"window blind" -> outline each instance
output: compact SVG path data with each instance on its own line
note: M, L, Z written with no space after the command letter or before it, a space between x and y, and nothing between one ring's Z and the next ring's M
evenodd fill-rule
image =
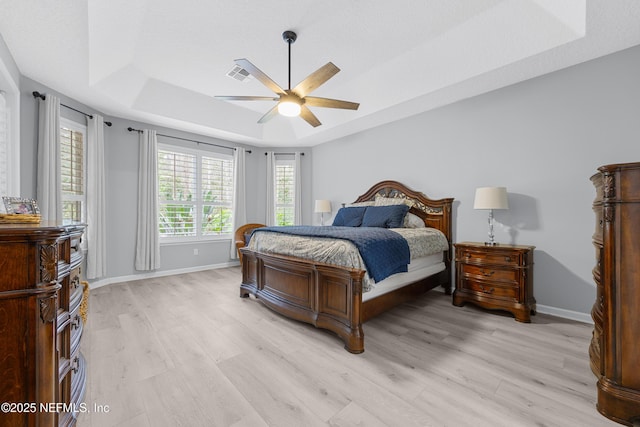
M60 161L63 213L63 221L82 221L83 215L83 205L85 200L84 187L84 136L83 132L63 126L61 126L60 133Z
M291 225L295 224L295 164L291 161L287 160L285 161L276 161L275 193L276 199L275 207L276 221L276 225Z
M158 176L160 205L159 214L160 236L165 237L201 237L232 234L233 204L233 162L232 158L215 157L203 152L183 152L176 149L163 148L158 150Z

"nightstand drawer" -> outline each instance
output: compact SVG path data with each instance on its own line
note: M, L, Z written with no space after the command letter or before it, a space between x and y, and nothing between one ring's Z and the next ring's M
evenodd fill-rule
M518 280L519 270L515 269L503 269L480 266L468 264L464 264L461 266L462 270L462 274L466 277L472 276L478 278L482 278L510 282L516 284Z
M464 278L462 281L462 289L465 289L494 298L504 298L517 300L519 296L518 293L518 288L510 286L500 286L495 283L484 282L468 278Z
M460 256L455 260L467 263L480 264L492 264L513 266L517 266L520 264L520 260L517 254L500 252L495 250L491 252L484 251L482 252L465 249L461 251Z

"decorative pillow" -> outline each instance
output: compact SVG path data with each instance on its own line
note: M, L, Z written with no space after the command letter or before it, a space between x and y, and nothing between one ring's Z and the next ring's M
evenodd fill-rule
M399 228L402 227L405 216L409 209L409 206L402 204L403 205L373 206L367 207L363 217L361 226L366 227Z
M363 202L355 202L348 205L350 207L354 207L369 206L373 206L375 205L375 201L365 201Z
M424 228L426 227L425 223L422 218L408 211L405 217L403 227L406 228Z
M390 198L378 195L376 195L375 200L375 206L403 205L402 204L412 207L414 206L414 202L412 200L401 198Z
M358 227L361 225L365 211L368 207L344 207L339 209L333 222L332 226L339 226Z

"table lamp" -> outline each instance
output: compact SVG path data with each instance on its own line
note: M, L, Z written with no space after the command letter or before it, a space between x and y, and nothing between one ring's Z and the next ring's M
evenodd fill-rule
M329 200L316 200L315 203L315 213L320 213L321 215L321 225L324 225L323 214L326 213L330 213L331 211L331 204Z
M493 228L494 224L493 209L508 209L508 204L506 187L482 187L476 189L474 204L474 209L480 209L489 210L489 216L488 220L489 226L489 230L488 234L489 238L489 242L484 243L489 246L494 246L498 244L494 240Z

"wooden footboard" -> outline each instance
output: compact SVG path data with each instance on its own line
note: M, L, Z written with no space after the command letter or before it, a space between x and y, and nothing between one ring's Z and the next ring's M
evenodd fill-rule
M265 254L242 248L243 258L240 297L247 297L252 294L271 309L290 318L308 323L320 328L329 330L335 333L344 341L346 350L352 353L362 353L364 349L364 335L362 325L365 321L402 303L411 300L433 288L442 285L450 294L450 270L446 269L439 273L368 301L362 302L362 282L365 271L321 263L280 255Z
M364 338L361 319L363 270L352 269L284 256L262 254L242 247L243 258L240 297L247 297L253 295L273 310L290 318L309 323L317 327L333 331L345 341L345 348L352 353L360 353L364 351Z

